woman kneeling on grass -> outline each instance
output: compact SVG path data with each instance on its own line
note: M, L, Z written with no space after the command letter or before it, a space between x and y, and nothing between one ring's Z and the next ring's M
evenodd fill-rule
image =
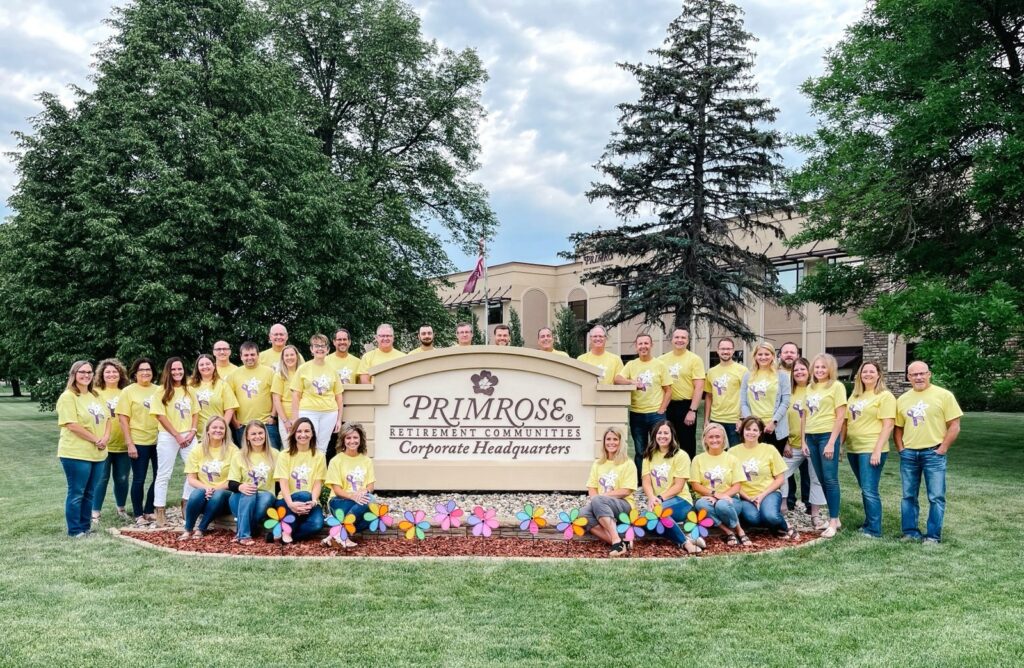
M259 528L267 518L267 511L274 503L274 484L275 454L268 443L268 434L265 425L256 419L246 424L241 449L233 460L229 476L228 485L232 493L229 502L232 514L236 517L236 536L233 542L245 545L253 545L252 532L253 527Z
M680 450L673 426L666 419L654 424L643 459L642 468L642 486L651 509L658 504L672 512L672 519L678 523L667 531L668 537L680 548L691 554L699 553L703 548L689 538L677 524L685 520L687 514L693 507L687 480L690 474L690 459L686 452Z
M231 493L229 489L228 477L236 450L230 439L227 423L222 416L213 416L208 420L200 446L192 449L185 464L185 472L192 491L186 504L184 532L179 536L179 540L201 539L215 517L227 510ZM200 515L202 519L198 527L193 530Z
M609 557L622 557L631 546L621 541L616 528L619 513L627 513L636 508L634 496L637 476L635 463L627 456L625 442L625 430L619 426L607 427L603 437L603 453L592 466L587 484L589 499L579 513L588 520L587 528L590 532L611 546Z
M356 517L355 526L357 531L364 531L370 524L363 518L368 509L369 498L374 489L375 477L373 462L366 454L366 438L364 428L359 423L346 423L342 425L336 449L340 450L328 466L326 484L330 486L332 495L328 503L330 513L340 510L345 514L351 513ZM335 542L346 548L357 547L356 543L349 538L343 543L329 536L322 541L328 546Z
M742 445L729 451L739 460L743 476L740 485L740 519L748 527L763 527L775 532L776 536L792 540L799 536L794 529L790 528L781 512L781 494L778 490L784 482L787 468L782 457L774 446L759 442L763 432L763 424L759 418L749 417L741 422Z
M696 493L700 495L695 505L696 510L704 510L716 525L722 530L726 544L731 546L752 544L739 523L738 513L740 482L745 478L738 459L730 452L725 451L727 436L724 428L718 423L710 423L704 430L702 439L705 452L696 456L691 466L691 486ZM736 448L735 453L741 452Z
M310 419L302 417L296 421L288 439L288 448L277 457L274 476L281 488L276 506L295 517L291 533L282 534L282 542L287 543L316 536L323 528L324 516L317 502L326 473L325 457L312 446L316 435Z

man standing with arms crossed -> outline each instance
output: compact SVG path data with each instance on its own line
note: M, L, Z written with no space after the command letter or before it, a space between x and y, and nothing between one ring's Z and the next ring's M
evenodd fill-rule
M671 399L666 410L666 417L675 429L681 448L693 459L696 455L696 413L704 394L705 374L703 362L697 355L688 350L689 332L686 328L676 328L672 334L673 350L658 358L668 370L672 382Z
M637 468L639 485L642 468L643 453L647 446L650 432L654 424L664 419L667 406L671 398L671 379L664 364L651 356L652 338L647 333L636 336L635 345L639 357L626 364L621 374L615 376L614 384L632 386L629 420L630 431L635 450L634 458Z
M734 343L731 338L725 337L720 340L717 351L721 361L706 373L704 427L713 422L720 424L726 432L730 447L738 444L743 440L738 433L738 425L740 418L740 389L743 376L747 371L744 366L733 361Z
M624 367L622 360L619 356L606 351L606 331L603 326L597 325L588 332L589 351L576 358L580 361L601 368L601 376L597 379L598 384L614 384L615 377L622 374Z
M960 419L963 414L954 395L947 390L931 384L931 373L927 363L916 361L909 365L907 373L912 388L897 399L894 439L899 456L902 487L901 520L903 536L907 540L922 540L922 535L918 526L919 506L918 497L922 475L925 481L929 510L923 542L935 544L940 542L945 509L947 452L960 433Z

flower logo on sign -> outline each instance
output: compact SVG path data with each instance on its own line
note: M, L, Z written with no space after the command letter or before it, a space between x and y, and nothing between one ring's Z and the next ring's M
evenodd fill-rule
M499 382L498 378L488 370L482 370L477 374L473 374L471 378L474 393L490 396L494 393L495 388Z

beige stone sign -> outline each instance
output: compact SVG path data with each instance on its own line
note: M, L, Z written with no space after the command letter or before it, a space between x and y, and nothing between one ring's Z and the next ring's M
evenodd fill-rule
M598 368L573 360L530 349L492 346L471 346L408 356L375 367L372 385L346 385L344 419L361 422L367 429L369 455L374 458L378 490L582 490L605 428L612 424L626 427L630 388L597 384Z

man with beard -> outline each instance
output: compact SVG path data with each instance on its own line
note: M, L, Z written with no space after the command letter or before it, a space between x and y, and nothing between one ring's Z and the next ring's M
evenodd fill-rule
M434 333L431 325L425 324L418 329L418 339L420 343L420 346L409 351L409 355L420 353L435 351L434 342Z

